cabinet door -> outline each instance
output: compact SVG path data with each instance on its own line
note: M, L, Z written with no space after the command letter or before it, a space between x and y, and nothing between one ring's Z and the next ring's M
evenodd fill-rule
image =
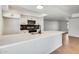
M21 32L20 31L20 20L18 19L5 19L4 24L4 34L13 34Z

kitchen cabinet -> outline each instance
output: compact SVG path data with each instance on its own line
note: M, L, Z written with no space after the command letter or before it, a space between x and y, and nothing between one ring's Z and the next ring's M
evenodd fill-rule
M16 13L10 12L5 12L4 14L3 12L3 17L8 18L20 18L20 15Z
M21 32L20 31L20 14L12 12L5 12L4 14L3 12L4 24L3 34L13 34Z

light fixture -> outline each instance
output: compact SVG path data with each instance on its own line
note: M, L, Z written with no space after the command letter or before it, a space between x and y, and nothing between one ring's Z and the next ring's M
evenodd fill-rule
M39 9L43 9L44 7L41 5L39 5L35 8Z

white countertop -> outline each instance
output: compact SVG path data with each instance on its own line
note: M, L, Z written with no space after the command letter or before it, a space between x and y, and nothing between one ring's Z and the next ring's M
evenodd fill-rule
M26 42L26 41L28 42L29 41L35 40L40 38L45 38L45 37L48 37L53 35L53 36L58 34L62 34L63 32L60 31L46 31L41 33L41 34L33 34L33 35L32 34L28 34L28 33L12 34L12 35L3 35L0 37L0 48L4 48L4 47L7 47L12 45L20 44L20 43ZM28 40L28 41L27 40Z

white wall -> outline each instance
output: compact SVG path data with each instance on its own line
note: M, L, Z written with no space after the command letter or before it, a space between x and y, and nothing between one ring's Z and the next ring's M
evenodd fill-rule
M68 24L67 26L68 21L59 21L59 30L62 31L68 31L68 27L67 29Z
M3 24L2 13L2 6L0 4L0 35L2 35L3 31Z
M61 21L53 20L44 20L44 30L47 31L68 31L67 28L67 21L63 21L59 20Z
M44 21L44 30L47 31L55 31L59 30L59 25L57 21Z
M78 37L79 37L79 18L75 18L73 19L69 19L69 36Z

